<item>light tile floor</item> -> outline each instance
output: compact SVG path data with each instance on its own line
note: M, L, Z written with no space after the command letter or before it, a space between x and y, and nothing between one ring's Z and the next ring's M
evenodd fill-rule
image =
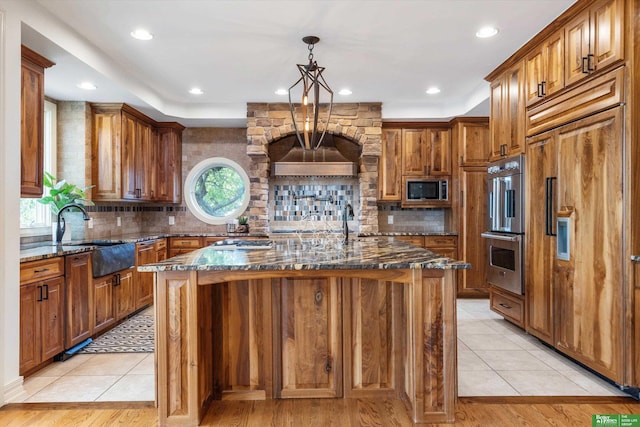
M457 301L458 365L458 396L534 396L538 395L557 396L627 396L622 391L544 345L536 338L526 333L490 310L488 300L472 300L462 299Z
M487 396L580 395L603 396L625 395L620 390L547 347L536 339L489 310L488 300L458 300L458 395L463 396ZM118 354L79 354L64 362L55 362L24 381L24 388L27 396L23 402L154 401L154 355L143 353L122 353Z

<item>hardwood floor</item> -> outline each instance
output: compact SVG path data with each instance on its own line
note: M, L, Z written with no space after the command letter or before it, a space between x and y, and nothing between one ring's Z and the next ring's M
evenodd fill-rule
M391 426L400 427L412 425L401 402L397 400L376 401L365 399L291 399L264 401L230 401L216 402L206 415L201 426L275 426L323 426L355 427L360 426ZM457 406L455 426L472 427L501 426L546 426L567 427L591 425L591 414L640 414L640 403L630 398L610 397L554 397L460 398ZM104 427L117 425L122 426L149 427L157 425L156 409L149 403L110 403L63 404L13 404L0 408L0 425L8 427L27 426ZM432 426L451 426L451 423Z

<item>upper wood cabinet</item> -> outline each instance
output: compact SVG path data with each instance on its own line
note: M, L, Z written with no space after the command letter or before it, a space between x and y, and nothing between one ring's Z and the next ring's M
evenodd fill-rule
M520 61L491 82L490 97L490 152L489 160L496 160L502 157L508 157L524 153L525 147L525 96L525 68L524 61Z
M455 119L452 134L453 143L457 144L459 157L458 162L458 166L486 166L489 158L490 141L489 134L489 121L485 118L481 120L467 121L464 119Z
M157 201L177 203L182 199L181 140L182 126L176 123L157 123L125 104L92 104L93 118L92 169L93 199L101 201L131 200L144 201Z
M398 128L383 128L382 133L382 152L379 160L378 173L379 180L378 183L380 201L400 201L402 196L401 188L402 176L402 129Z
M451 150L450 131L447 126L446 128L408 128L402 129L402 175L409 176L447 176L451 175Z
M44 69L56 65L50 61L26 47L22 45L21 82L21 138L20 142L21 166L21 197L41 197L43 193L43 187L44 159L43 155L44 147Z
M182 199L182 133L184 127L177 123L159 123L157 127L157 141L154 145L155 151L156 172L155 183L155 191L154 196L155 200L176 203L180 203Z
M565 26L566 51L565 74L565 83L569 85L579 81L596 71L601 70L623 59L624 55L624 42L623 38L624 18L624 0L600 0L578 15Z
M526 104L530 105L539 101L543 98L559 91L564 88L564 65L565 61L564 46L564 30L559 30L536 48L527 56L526 63Z

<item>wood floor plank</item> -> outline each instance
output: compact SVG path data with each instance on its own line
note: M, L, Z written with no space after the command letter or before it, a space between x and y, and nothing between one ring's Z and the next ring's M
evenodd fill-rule
M322 427L330 426L349 427L407 427L412 425L402 402L398 400L345 399L290 399L284 400L250 401L218 401L214 403L202 422L202 427L295 427L299 426ZM535 397L487 398L460 398L456 408L456 423L431 425L435 427L457 426L466 427L500 427L504 426L537 427L549 426L560 427L589 426L592 414L640 414L640 403L632 398ZM0 408L0 427L19 427L62 426L67 427L150 427L158 425L156 409L150 404L104 403L83 404L11 404Z

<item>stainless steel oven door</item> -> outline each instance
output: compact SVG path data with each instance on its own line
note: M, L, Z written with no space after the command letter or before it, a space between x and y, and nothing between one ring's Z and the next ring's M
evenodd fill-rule
M489 223L490 230L494 231L516 233L520 233L524 232L523 213L522 209L523 193L521 174L516 174L507 176L489 177Z
M516 294L524 295L522 255L523 255L523 235L510 235L487 232L480 235L488 240L489 265L487 273L487 279L489 283L496 286Z

